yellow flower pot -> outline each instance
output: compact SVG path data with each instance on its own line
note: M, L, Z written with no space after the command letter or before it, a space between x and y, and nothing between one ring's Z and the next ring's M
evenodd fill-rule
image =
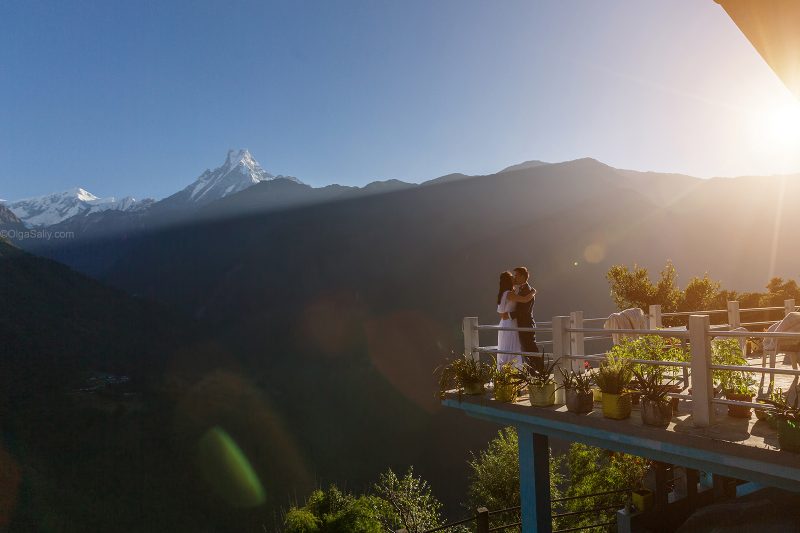
M604 417L612 419L626 419L630 417L632 408L632 400L630 394L619 394L603 393L602 398L602 408Z
M518 389L517 385L510 384L506 384L502 385L495 384L495 391L494 389L495 398L497 401L505 403L512 403L517 400L518 393Z
M651 490L645 489L640 489L638 490L632 491L631 495L633 504L639 512L645 511L651 508L653 504L653 494Z
M532 406L541 406L541 407L554 405L555 401L555 383L549 383L549 384L542 386L529 385L529 398Z
M602 400L602 391L598 388L592 388L593 397L593 401L596 402L601 402Z

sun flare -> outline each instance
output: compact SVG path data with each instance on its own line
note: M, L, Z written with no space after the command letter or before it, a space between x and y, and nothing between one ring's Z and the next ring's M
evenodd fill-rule
M754 128L757 138L767 147L774 149L800 148L800 102L786 103L770 107L756 114Z

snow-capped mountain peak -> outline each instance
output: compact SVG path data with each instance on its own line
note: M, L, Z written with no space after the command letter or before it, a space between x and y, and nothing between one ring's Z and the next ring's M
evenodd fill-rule
M227 152L225 161L220 167L203 172L196 181L166 200L170 204L187 205L203 205L242 191L260 182L285 177L272 175L261 166L247 149L231 150ZM287 178L298 182L297 178Z
M12 212L28 226L51 226L76 215L109 210L121 210L125 211L134 210L144 205L150 205L148 200L138 201L130 196L119 200L113 197L100 198L79 186L65 191L47 195L10 202L5 204Z

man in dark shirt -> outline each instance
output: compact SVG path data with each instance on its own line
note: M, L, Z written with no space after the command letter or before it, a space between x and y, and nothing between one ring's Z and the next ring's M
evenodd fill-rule
M530 328L535 326L535 322L533 318L533 308L536 296L527 303L518 302L515 311L511 313L511 318L516 318L518 327ZM515 292L522 297L536 291L528 284L529 274L527 267L518 267L513 270L514 278ZM521 347L523 352L539 352L538 347L535 341L535 332L518 332ZM526 356L529 364L535 368L540 368L543 366L542 357L538 356Z

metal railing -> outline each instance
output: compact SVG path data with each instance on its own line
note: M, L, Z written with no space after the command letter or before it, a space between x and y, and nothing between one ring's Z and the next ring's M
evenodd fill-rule
M474 524L476 533L489 533L503 531L513 528L521 528L521 520L505 524L490 526L490 517L511 513L519 513L521 509L520 505L491 511L484 507L477 508L475 515L460 520L454 521L426 530L421 533L436 533L460 526ZM619 494L627 494L627 499L616 504L598 506L572 511L552 514L552 519L555 523L559 519L597 512L607 511L624 507L630 498L630 494L633 489L626 488L582 495L558 498L551 500L551 504L556 504L567 501L572 501L580 499L587 500L598 497ZM616 520L609 522L601 522L555 530L552 533L564 533L576 531L583 531L614 524ZM408 533L407 529L400 529L395 533Z

